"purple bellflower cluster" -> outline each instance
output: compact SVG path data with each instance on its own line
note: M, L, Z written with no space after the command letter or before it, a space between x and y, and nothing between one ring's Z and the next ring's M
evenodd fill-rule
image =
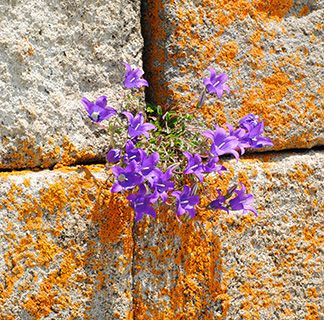
M113 146L107 153L106 158L114 178L111 192L115 193L119 192L126 193L129 204L135 214L135 221L142 219L146 214L154 218L157 214L156 210L159 205L167 205L174 206L177 217L186 215L192 219L196 214L196 209L200 202L199 189L198 185L203 185L206 174L221 174L227 170L220 162L222 156L233 155L237 161L247 148L254 148L269 147L273 145L268 137L263 136L264 125L257 115L249 114L240 120L237 129L230 125L225 129L216 125L213 130L209 129L201 132L202 138L210 142L207 149L200 154L196 152L191 153L187 151L182 152L184 159L179 162L171 164L161 163L159 151L148 153L143 146L150 143L151 133L157 130L156 126L145 121L145 115L141 112L134 114L128 111L117 112L114 108L107 106L107 96L101 96L94 103L83 97L81 101L91 119L95 124L114 117L127 120L127 137L120 147ZM218 197L210 201L207 208L215 210L251 212L257 215L257 211L252 204L254 199L252 195L246 192L246 187L241 183L241 188L233 187L224 195L217 189ZM226 90L228 94L231 89L224 83L229 79L225 73L217 75L214 68L210 68L210 77L203 80L205 87L203 93L216 94L220 99ZM124 81L124 88L134 90L149 86L148 82L142 78L144 72L138 68L133 68L125 62L126 71ZM192 183L179 183L185 174ZM200 98L200 106L205 98Z

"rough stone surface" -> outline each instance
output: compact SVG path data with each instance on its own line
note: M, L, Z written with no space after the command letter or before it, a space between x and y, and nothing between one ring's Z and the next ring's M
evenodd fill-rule
M79 101L83 95L92 100L101 95L107 95L110 105L116 107L120 106L124 68L123 61L140 66L142 53L142 41L140 23L140 0L94 0L78 2L67 0L26 1L6 0L0 2L0 89L2 100L0 108L0 168L13 168L50 167L58 163L68 164L101 159L108 147L109 139L88 118Z
M67 168L53 171L46 170L39 172L0 173L0 319L11 320L54 319L130 319L132 308L132 287L131 266L133 245L132 236L132 213L125 205L124 199L117 196L112 197L107 188L103 167L92 166L87 168L94 173L96 180L92 178L88 171Z
M269 136L275 141L274 149L305 148L324 144L323 83L323 24L324 16L323 1L301 0L276 0L272 1L258 0L219 0L159 0L155 1L145 1L143 22L145 43L144 59L148 79L151 84L149 93L150 99L163 105L168 104L187 111L193 111L203 87L202 79L209 75L208 66L214 66L218 72L228 73L231 94L219 100L211 97L201 110L205 121L223 124L227 122L235 124L238 119L251 112L259 115L265 122Z
M237 165L235 160L227 164L231 171L221 178L209 179L209 186L204 193L203 204L209 203L218 187L225 192L232 183L234 177L245 184L255 197L255 204L259 214L257 218L252 214L229 213L216 211L200 210L195 219L181 224L176 220L173 212L161 211L157 220L152 221L146 220L135 226L134 276L134 312L137 319L226 319L230 320L253 319L282 319L289 320L321 318L321 287L323 283L323 263L321 242L323 238L324 187L323 182L323 172L324 155L321 151L305 153L264 154L254 158L246 158Z

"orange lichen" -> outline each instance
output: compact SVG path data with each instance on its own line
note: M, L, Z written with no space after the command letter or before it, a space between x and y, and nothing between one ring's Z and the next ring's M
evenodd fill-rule
M152 90L149 88L149 97L163 106L170 105L184 112L191 111L196 112L195 107L199 97L195 93L208 67L215 64L224 72L229 73L232 91L231 96L243 107L232 109L226 104L208 102L199 112L209 124L217 121L221 113L222 123L233 122L243 115L254 112L262 116L270 130L270 135L274 136L274 144L276 149L307 147L323 143L323 139L309 130L295 130L295 128L308 127L309 121L313 120L315 129L324 119L317 95L315 101L310 98L309 90L304 92L306 82L304 58L307 50L306 46L292 53L288 52L284 46L275 48L267 45L275 38L280 39L280 33L287 33L279 21L293 9L293 0L275 1L235 1L225 0L219 1L203 0L198 7L183 1L164 1L147 4L144 12L146 24L155 26L149 30L149 39L158 38L147 50L145 59L150 61ZM238 42L234 40L229 41L223 34L224 30L240 23L249 16L246 21L249 25L247 32L248 41L247 52L243 52ZM243 68L249 72L247 81L241 82L234 75L239 75ZM298 100L293 98L294 93L304 93ZM281 32L274 28L272 21L280 26ZM162 19L163 15L172 19ZM269 60L273 65L269 66ZM293 68L294 72L289 71Z
M140 246L136 248L138 265L140 266L140 261L145 261L146 268L155 276L157 281L162 281L162 283L157 282L157 286L161 286L158 295L160 303L156 306L151 304L147 305L142 299L136 298L137 294L144 289L139 285L136 287L135 296L135 307L134 311L137 319L148 319L147 314L151 314L154 319L195 318L203 315L205 319L215 319L208 309L210 301L218 302L224 306L224 315L226 312L228 297L225 293L220 283L219 273L220 271L219 258L220 246L219 239L213 232L212 228L213 224L211 220L214 215L205 211L200 211L197 218L199 222L191 220L181 224L175 219L173 212L161 208L158 219L154 223L159 224L163 226L163 239L161 243L156 246L145 247L145 252ZM177 279L172 287L165 287L163 284L164 270L167 265L178 270L177 275ZM150 229L148 224L145 222L136 226L138 236L142 238ZM181 246L177 249L173 249L175 238L179 238ZM159 270L159 265L155 265L154 261L158 261L164 265ZM147 259L147 254L153 258L153 264L150 264L151 258ZM161 313L161 303L163 306L163 313ZM162 297L168 297L167 301ZM137 272L142 271L139 268Z
M71 319L79 317L87 319L87 305L72 297L83 297L83 301L91 300L95 287L94 283L107 285L109 274L109 265L122 270L130 264L132 250L131 231L132 226L130 209L121 210L125 199L118 197L114 200L104 181L77 172L71 168L63 168L53 172L48 171L48 175L55 177L48 180L43 188L35 187L35 181L32 173L22 180L20 184L15 184L13 178L24 173L2 173L0 179L9 182L11 186L6 195L1 201L1 207L9 211L6 233L4 238L7 243L7 248L4 253L5 269L1 271L1 277L5 280L0 286L0 305L4 305L13 296L17 296L19 290L30 292L27 296L17 307L24 309L35 319L41 319L53 312L53 308L59 313L68 308ZM66 231L66 221L69 217L81 219L83 223L93 224L97 228L99 241L94 241L80 231L78 237L82 236L87 243L87 248L83 248L78 241L67 240L63 247L61 239L62 231ZM118 257L113 262L109 252L113 252L117 244L125 247L124 258ZM0 318L9 319L12 315L12 310L1 310ZM40 273L41 278L37 281L37 270L44 270L46 273ZM100 172L99 167L92 166L93 172ZM93 274L88 274L87 270L92 270Z
M306 5L304 6L303 6L298 14L298 16L302 17L303 16L307 15L310 11L309 7Z
M41 168L48 168L57 163L56 168L77 163L77 162L91 160L95 158L95 153L90 149L77 149L71 141L65 136L61 146L53 144L53 139L50 139L50 143L47 144L52 146L49 151L45 151L41 146L40 147L34 138L25 139L10 150L7 153L0 164L0 168L11 169L22 169L31 168L34 170L38 170Z
M226 61L231 65L237 54L239 49L237 44L235 41L231 41L224 44L223 44L221 52L220 52L215 61L218 63L222 61Z
M294 1L292 0L253 0L253 5L258 12L262 12L268 16L281 18L287 14L292 6Z

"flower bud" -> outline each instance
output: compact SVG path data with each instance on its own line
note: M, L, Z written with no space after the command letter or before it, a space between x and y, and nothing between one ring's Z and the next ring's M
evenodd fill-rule
M118 149L112 149L107 153L106 158L106 160L110 163L116 163L120 161L121 157L121 151Z

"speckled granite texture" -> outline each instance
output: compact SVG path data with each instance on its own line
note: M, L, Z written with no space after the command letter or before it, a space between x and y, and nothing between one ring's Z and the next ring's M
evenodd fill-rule
M148 79L151 83L149 97L161 105L167 104L186 111L193 111L203 87L202 79L209 75L208 67L213 66L217 72L224 72L228 74L231 93L220 100L212 97L199 112L204 122L233 123L248 113L258 114L264 119L268 134L273 138L275 143L273 149L307 148L324 143L323 81L323 30L324 10L323 1L294 0L276 0L272 1L256 0L221 0L217 1L209 0L188 1L184 0L145 1L143 6L144 22L145 50L144 60Z
M140 25L140 0L117 0L111 1L93 0L80 3L68 0L56 1L49 0L43 1L6 1L0 1L0 89L2 100L0 107L0 169L16 169L37 167L48 168L58 163L66 165L83 162L102 160L107 149L107 135L89 120L80 101L83 95L93 100L102 95L108 95L108 104L116 108L120 107L123 91L124 61L141 66L142 48L143 44Z
M258 217L238 213L200 210L196 218L186 223L180 224L175 218L173 212L162 211L156 221L142 222L136 225L135 232L134 313L137 319L223 319L231 320L252 319L283 319L287 320L308 319L320 319L322 303L320 296L323 274L323 261L321 244L323 239L324 199L323 169L324 157L323 151L297 154L288 153L260 155L242 160L237 167L235 160L227 164L231 172L222 178L210 179L204 195L203 204L209 203L218 188L225 192L231 184L233 177L247 185L249 190L255 197L255 204L259 213Z
M324 206L323 166L324 152L299 153L289 153L261 155L244 159L237 167L234 161L226 163L230 172L221 178L209 179L201 207L214 197L216 187L226 190L235 178L244 183L255 196L259 216L203 210L199 210L196 218L180 225L173 212L159 208L157 220L145 219L133 227L133 215L124 197L110 194L103 167L93 165L84 170L80 168L63 168L52 171L8 173L0 173L0 319L172 319L176 318L205 319L319 319L321 304L320 294L322 279L321 241Z
M131 317L132 303L132 281L131 268L133 245L131 230L132 222L131 210L125 205L125 199L111 195L107 190L106 177L102 167L90 166L90 170L95 176L94 180L88 172L81 169L64 168L52 171L45 170L38 172L0 173L0 319L28 320L33 319L126 319Z
M324 192L323 151L305 149L323 144L323 34L323 1L307 0L218 0L141 0L38 1L2 0L0 4L0 89L2 100L0 107L0 320L50 320L63 319L84 320L147 319L276 320L318 320L323 318L321 292L323 285L323 232ZM147 217L134 226L132 211L124 195L110 193L111 176L101 163L109 146L109 137L88 119L80 100L83 95L91 100L106 93L110 105L122 109L124 61L139 66L143 65L150 85L146 98L193 113L200 121L235 124L236 119L251 112L265 120L266 135L274 140L273 152L245 154L238 163L227 160L228 172L220 177L208 178L196 218L180 224L173 211L160 206L156 221ZM241 181L254 196L259 215L220 212L203 209L215 196L216 188L226 191L233 181ZM199 111L194 106L209 65L228 74L231 93L219 101L212 97ZM133 102L143 101L144 94L141 90Z

